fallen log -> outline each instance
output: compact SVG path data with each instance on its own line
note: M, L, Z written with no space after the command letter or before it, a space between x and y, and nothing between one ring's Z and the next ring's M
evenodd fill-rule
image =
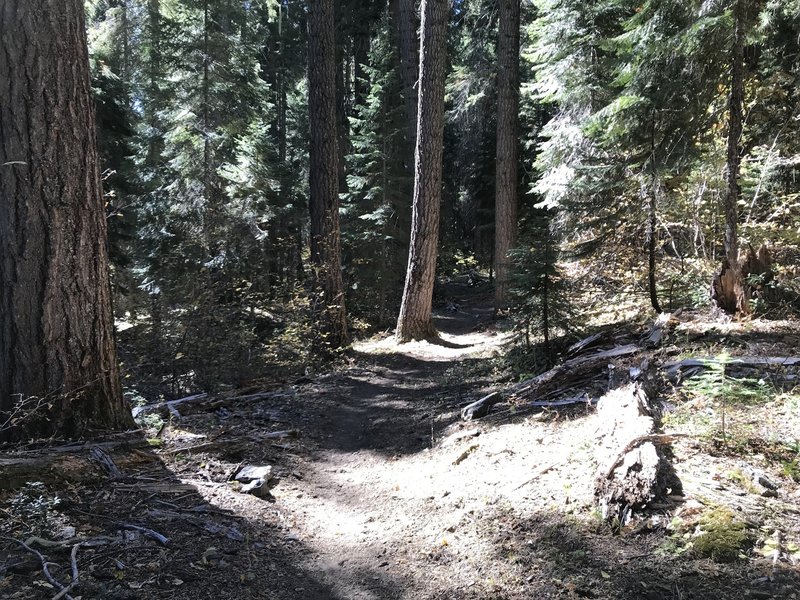
M595 483L595 493L603 518L621 527L629 521L634 510L641 509L665 494L667 486L669 466L660 447L670 441L672 437L656 434L656 413L641 383L633 383L608 392L599 400L597 414L600 421L600 435L595 456L598 467Z
M48 483L56 481L75 483L93 481L106 477L117 479L122 478L122 470L126 467L134 470L143 458L136 448L150 448L144 439L109 442L77 444L8 453L0 456L0 490L14 490L31 480L38 480ZM116 450L113 458L106 450Z
M549 390L555 385L563 386L563 384L579 377L587 372L595 369L610 359L633 354L640 351L640 347L634 344L628 344L601 351L567 360L546 372L518 384L509 389L510 393L518 397L528 397L540 395Z
M706 357L693 357L664 363L663 368L671 381L678 382L699 371L724 363L726 368L745 367L800 367L800 357L795 356L783 357L745 356L730 357L722 359L712 356Z

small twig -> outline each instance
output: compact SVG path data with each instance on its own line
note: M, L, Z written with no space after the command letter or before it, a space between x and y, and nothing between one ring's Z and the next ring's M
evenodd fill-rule
M42 566L42 571L49 582L60 591L60 595L56 596L56 598L64 598L67 600L74 600L68 593L71 586L64 586L53 577L49 570L48 565L53 563L49 563L44 555L32 548L22 541L14 538L3 536L2 539L10 540L21 546L27 551L35 555L39 560Z
M558 463L551 463L537 470L534 475L521 483L512 489L511 491L516 491L520 489L530 483L536 480L540 476L545 474L554 468Z
M150 538L155 540L160 544L164 546L170 545L170 539L151 529L131 524L119 523L116 527L121 530L130 530L139 532Z
M79 580L79 573L77 565L77 553L82 544L83 543L77 543L72 548L70 556L71 560L72 578L70 584L53 597L52 600L59 600L62 598L67 597L68 592L78 584Z

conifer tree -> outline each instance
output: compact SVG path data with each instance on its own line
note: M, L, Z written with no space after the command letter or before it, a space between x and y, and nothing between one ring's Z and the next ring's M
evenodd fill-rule
M337 127L336 114L336 83L334 49L334 17L332 0L308 0L308 29L310 152L311 259L315 286L314 310L320 317L322 346L335 349L345 346L349 339L345 309L341 264L339 223Z
M4 200L0 208L0 275L0 439L34 435L73 437L95 430L117 430L133 424L122 398L113 329L106 240L106 222L96 146L83 2L76 0L11 0L0 11L0 103L4 107L0 114L0 193Z
M508 253L515 244L517 224L518 158L519 64L520 22L520 0L500 0L500 8L497 71L497 124L495 206L495 233L494 266L496 280L495 297L495 310L502 309L506 303L509 270Z
M436 333L432 320L432 303L437 254L442 174L446 53L446 34L449 4L447 0L423 0L420 51L418 118L416 140L411 239L406 279L396 333L399 342L435 337Z

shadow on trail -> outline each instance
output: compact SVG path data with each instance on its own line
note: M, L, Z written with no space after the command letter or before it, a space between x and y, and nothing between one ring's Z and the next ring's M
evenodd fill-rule
M367 354L355 352L354 356L360 368L329 378L320 394L299 393L297 408L312 413L311 430L320 449L348 452L369 450L390 456L417 452L432 445L432 436L436 437L448 424L457 419L460 407L480 395L482 387L490 383L485 380L471 380L459 374L480 367L480 359L470 358L452 362L434 362L397 354Z
M75 556L79 583L70 593L85 598L116 600L184 598L224 600L259 599L282 600L363 600L399 598L403 586L379 566L353 574L323 560L286 522L279 506L228 489L226 470L211 471L199 467L189 458L169 466L141 440L133 440L109 452L122 471L122 477L111 480L88 460L92 442L64 457L66 467L49 471L44 497L58 496L61 500L37 534L46 539L57 539L59 528L73 527L75 539L104 540L100 545L85 544ZM29 525L16 518L10 501L12 489L0 493L0 506L9 517L0 528L0 597L30 600L41 597L41 566L12 539L25 539L30 533ZM56 581L69 582L71 541L61 546L38 547L50 562L49 569ZM86 464L79 472L68 471L69 465Z

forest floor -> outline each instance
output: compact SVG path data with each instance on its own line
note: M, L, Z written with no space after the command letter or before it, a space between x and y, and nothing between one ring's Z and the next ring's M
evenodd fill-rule
M584 598L665 600L800 598L800 469L795 448L785 442L800 439L800 397L790 390L728 408L725 437L719 441L720 407L699 395L665 399L670 409L664 429L685 434L673 444L672 461L683 488L653 507L634 525L617 532L600 521L593 496L596 413L589 404L536 412L507 404L480 421L461 423L461 406L501 387L500 356L506 337L493 326L488 294L452 289L466 301L435 317L443 340L396 346L390 337L360 343L336 371L289 382L176 405L172 419L143 435L109 440L105 447L121 471L111 478L86 457L93 443L50 452L42 448L13 449L0 455L0 467L30 460L29 470L46 465L38 474L0 480L0 598L54 598L59 591L45 576L38 558L19 544L22 540L48 558L54 581L68 583L73 548L80 583L68 592L73 598L136 599L176 598L312 600ZM676 328L680 352L727 348L731 339L749 353L785 355L798 347L800 328L796 322L710 325L692 315ZM690 542L709 517L741 519L743 530L730 525L737 545L728 563L701 556ZM228 479L242 464L271 465L277 478L267 499L241 493ZM750 481L754 469L776 487L769 490ZM40 478L45 485L22 487L31 478ZM62 542L43 547L35 537Z

